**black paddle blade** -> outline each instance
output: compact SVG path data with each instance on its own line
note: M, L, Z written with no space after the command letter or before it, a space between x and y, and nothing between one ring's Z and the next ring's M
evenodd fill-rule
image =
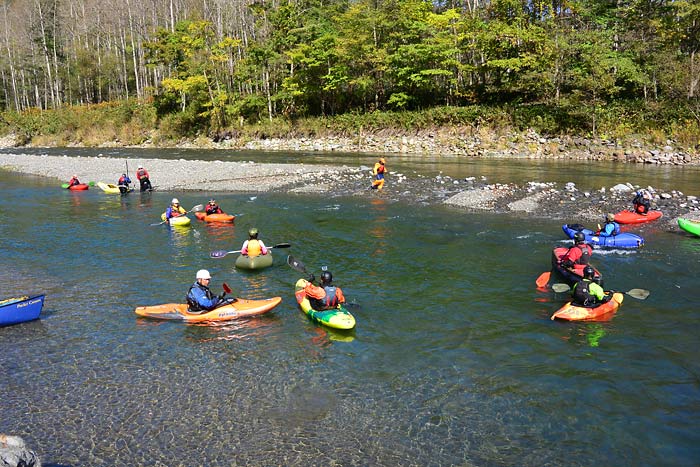
M211 252L210 255L211 258L220 258L226 256L226 254L229 252L225 250L217 250Z
M275 245L271 248L278 249L283 248L287 248L291 247L291 244L289 243L280 243Z
M287 259L287 262L290 267L295 270L302 273L306 273L307 272L305 267L304 264L294 258L293 256L289 255Z

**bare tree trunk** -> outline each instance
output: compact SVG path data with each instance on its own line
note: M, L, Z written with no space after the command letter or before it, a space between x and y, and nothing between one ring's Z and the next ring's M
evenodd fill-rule
M12 51L10 44L10 34L7 13L7 9L8 5L7 2L3 2L3 13L5 29L5 45L8 61L13 100L15 108L18 112L20 109L20 104L17 86L17 80ZM6 101L9 107L9 97Z
M41 42L43 50L45 62L47 77L48 81L52 83L53 79L50 55L49 53L48 46L46 39L46 28L44 16L41 3L41 0L35 0L35 5L37 6L40 22L41 38ZM56 97L53 91L53 84L50 87L50 96L52 105L55 109L56 105Z

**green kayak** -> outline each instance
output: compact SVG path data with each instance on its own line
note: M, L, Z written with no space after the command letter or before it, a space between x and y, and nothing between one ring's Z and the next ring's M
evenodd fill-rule
M688 232L697 236L700 236L700 222L682 218L678 218L678 223L680 228Z
M314 321L332 328L348 330L354 328L356 324L355 317L340 304L335 308L327 310L319 311L313 309L304 291L305 286L309 283L307 280L302 278L297 281L295 285L295 297L300 307L305 314Z
M239 255L235 262L235 266L240 269L252 270L256 270L265 268L271 266L273 263L273 259L272 255L269 251L267 255L260 255L252 257L245 255Z

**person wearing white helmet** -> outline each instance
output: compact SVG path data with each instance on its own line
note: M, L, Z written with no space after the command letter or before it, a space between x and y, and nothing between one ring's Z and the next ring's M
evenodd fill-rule
M227 301L223 299L226 292L224 292L218 297L213 294L209 288L211 277L209 271L205 269L201 269L196 274L196 280L187 293L186 298L188 305L188 311L192 313L201 313L213 310Z
M173 198L171 201L171 205L167 208L165 212L165 216L166 220L168 220L174 217L184 216L187 212L180 204L178 198Z
M142 165L139 165L137 169L136 176L140 183L140 192L149 191L153 190L150 180L149 173L144 169Z
M74 174L70 180L69 179L68 185L69 187L81 184L81 183L78 178L78 176Z

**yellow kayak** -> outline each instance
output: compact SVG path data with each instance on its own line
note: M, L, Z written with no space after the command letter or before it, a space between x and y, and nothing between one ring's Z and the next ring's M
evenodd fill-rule
M174 226L189 226L191 222L191 219L185 215L180 215L182 216L172 217L169 220L169 225ZM164 221L166 220L166 216L164 212L161 216L161 220Z

